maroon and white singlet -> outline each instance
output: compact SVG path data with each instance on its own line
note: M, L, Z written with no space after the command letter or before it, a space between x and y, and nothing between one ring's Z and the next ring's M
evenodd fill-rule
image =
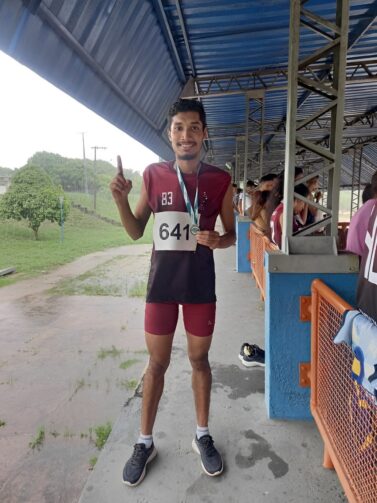
M197 244L196 251L157 250L154 242L147 291L147 303L154 303L175 302L181 304L199 304L216 302L215 287L215 273L213 251L208 247ZM230 175L217 167L208 164L202 163L198 174L182 174L183 179L192 205L194 204L196 187L198 182L198 201L200 220L200 230L213 230L222 205L223 199L231 180ZM145 185L148 197L148 203L153 213L172 212L180 212L187 213L187 209L176 172L174 161L153 164L147 167L143 175ZM182 225L171 225L167 214L166 223L162 223L160 227L160 234L164 239L168 235L170 240L179 239L183 240L190 230ZM159 222L163 222L164 215L159 214Z

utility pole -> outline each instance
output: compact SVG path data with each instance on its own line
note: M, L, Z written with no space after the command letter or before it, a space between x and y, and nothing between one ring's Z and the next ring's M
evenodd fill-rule
M95 211L96 209L96 205L97 187L97 174L96 170L97 154L97 150L101 149L105 149L108 147L100 146L94 146L90 147L94 150L94 191L93 206Z
M88 185L87 168L86 164L85 145L85 132L81 132L80 134L82 135L82 142L83 158L83 162L84 182L84 189L86 194L88 194Z

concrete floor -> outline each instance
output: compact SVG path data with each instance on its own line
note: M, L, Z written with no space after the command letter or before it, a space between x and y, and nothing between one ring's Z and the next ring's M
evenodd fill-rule
M216 329L210 356L213 374L210 431L217 447L223 454L226 467L221 477L211 478L202 473L198 456L191 451L191 443L196 425L190 381L190 367L186 354L186 343L182 323L177 327L171 365L166 376L164 393L160 405L153 437L159 454L149 468L145 480L138 487L130 488L122 484L122 469L138 436L142 386L123 408L110 437L81 495L80 503L122 503L126 502L149 503L181 503L185 502L224 503L258 502L279 503L347 502L335 472L322 469L322 441L313 422L286 422L267 419L264 398L264 371L259 368L244 368L238 359L239 347L246 341L264 345L264 319L263 306L251 275L235 273L235 247L225 250L216 251L218 304Z

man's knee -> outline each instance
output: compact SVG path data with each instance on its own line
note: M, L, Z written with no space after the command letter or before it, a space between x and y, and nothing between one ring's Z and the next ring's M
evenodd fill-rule
M155 378L162 377L163 377L170 364L170 359L162 361L158 361L155 359L151 357L149 360L148 368L147 369L147 373L148 373Z
M207 353L199 356L195 355L189 354L189 359L193 370L205 372L210 372L210 365L208 359L208 355Z

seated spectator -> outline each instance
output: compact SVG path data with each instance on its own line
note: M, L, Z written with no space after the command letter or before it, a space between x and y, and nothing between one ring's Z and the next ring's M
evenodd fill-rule
M273 181L273 187L269 194L266 202L264 207L266 211L266 218L268 222L270 222L272 214L281 202L283 198L284 192L284 171L281 171ZM269 224L266 236L271 240L271 228Z
M277 207L273 213L271 217L270 223L271 231L271 238L274 243L281 249L282 242L283 214L284 204L282 201ZM297 215L303 210L305 203L299 199L294 198L293 209L293 232L298 231L302 226L297 219ZM307 197L308 193L308 187L304 184L300 184L295 187L295 192L303 197Z
M305 204L305 206L303 210L300 214L299 218L302 224L306 226L312 224L316 221L318 212L317 208L309 204ZM307 181L307 186L309 191L308 194L308 199L318 203L322 197L322 193L318 190L319 186L319 176L315 176Z
M275 181L279 175L270 173L263 176L262 176L256 189L257 190L262 192L265 191L270 191L274 188L275 184Z
M255 187L254 181L248 180L246 184L246 189L241 195L240 193L239 201L238 210L241 215L247 215L247 212L251 205L251 203L252 197L251 197L253 190Z
M346 250L357 255L362 256L365 246L365 239L367 231L368 223L370 217L377 197L377 172L375 172L372 177L370 185L365 187L362 197L364 203L353 216L351 219L347 235Z
M258 230L264 234L268 234L269 226L269 221L267 217L267 213L265 207L268 198L270 194L270 190L265 190L261 191L257 190L253 192L252 203L248 213L255 226Z
M238 187L236 183L233 183L232 185L233 197L233 210L235 214L238 214L238 204L239 196Z

